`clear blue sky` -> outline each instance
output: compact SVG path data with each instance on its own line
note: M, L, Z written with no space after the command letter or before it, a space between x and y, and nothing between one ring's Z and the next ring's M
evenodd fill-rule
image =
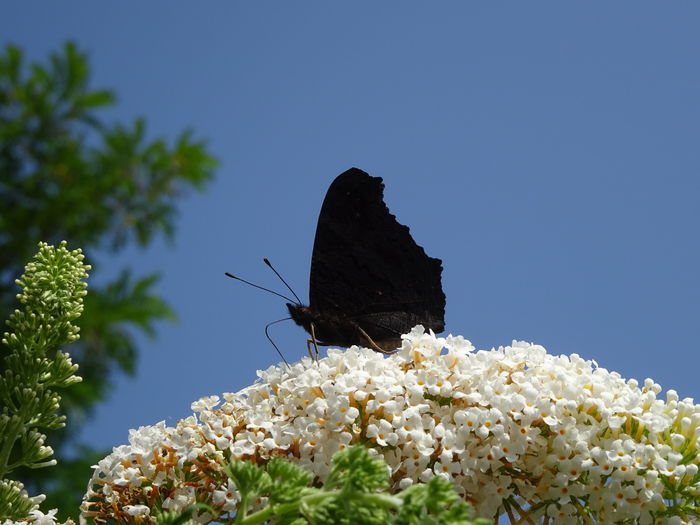
M179 325L161 324L157 341L144 340L136 379L119 378L113 397L98 409L83 438L97 447L125 443L128 429L165 419L169 424L190 413L189 404L200 396L241 389L278 358L262 332L266 323L286 315L283 301L223 277L226 270L281 291L281 286L260 260L268 256L303 298L307 296L309 264L318 210L330 181L352 165L385 179L387 205L431 256L443 259L447 331L465 336L481 349L510 343L514 339L537 342L556 354L577 353L629 378L651 378L684 397L699 395L700 259L700 144L700 4L688 2L385 2L49 2L4 2L0 22L0 38L24 47L31 58L40 60L70 37L91 54L95 87L115 88L121 103L108 117L125 121L144 115L152 136L172 137L191 126L222 161L216 180L206 193L182 201L176 242L100 261L106 276L127 263L141 273L162 271L160 291L180 315ZM305 354L306 333L290 322L271 329L289 360Z

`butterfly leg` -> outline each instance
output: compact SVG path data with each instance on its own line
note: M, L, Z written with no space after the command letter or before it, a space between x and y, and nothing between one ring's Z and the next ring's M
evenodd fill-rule
M382 348L358 325L355 325L357 329L361 334L369 343L369 347L374 350L387 355L393 354L397 350L386 350Z
M318 362L319 352L318 346L315 335L315 327L313 321L310 325L311 334L311 338L307 339L307 350L311 358L317 362ZM312 344L314 348L314 353L312 353L311 348Z

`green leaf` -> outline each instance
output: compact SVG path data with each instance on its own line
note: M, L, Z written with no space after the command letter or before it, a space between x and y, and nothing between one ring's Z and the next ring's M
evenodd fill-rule
M84 94L79 96L74 99L74 104L83 109L91 109L99 107L114 105L115 101L115 95L111 91L103 90L101 91L96 91Z
M235 483L242 496L256 497L263 492L267 491L271 486L271 479L264 469L248 461L235 461L228 464L226 468L226 472Z
M373 492L388 487L388 471L385 463L379 459L372 457L364 447L351 447L335 453L331 472L326 482L327 488L339 488L351 492Z
M280 458L273 458L267 465L267 472L271 480L270 500L270 504L273 505L292 502L299 498L301 491L311 483L313 476L310 472L286 459Z

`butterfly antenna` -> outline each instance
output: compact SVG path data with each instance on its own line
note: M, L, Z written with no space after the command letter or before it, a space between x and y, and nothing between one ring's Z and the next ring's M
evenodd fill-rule
M281 319L268 323L265 328L265 334L268 339L289 369L291 370L291 367L279 349L270 336L268 332L268 328L272 325L277 323L291 319L291 317L287 317L282 319Z
M263 262L267 265L268 265L277 276L284 284L287 287L297 300L295 304L300 305L303 303L301 301L293 290L290 286L282 277L272 265L268 259L264 257Z
M231 278L238 280L256 288L263 290L278 296L290 302L294 302L292 299L279 293L264 287L255 284L234 275L228 272L225 272L225 275ZM301 303L296 303L299 304Z

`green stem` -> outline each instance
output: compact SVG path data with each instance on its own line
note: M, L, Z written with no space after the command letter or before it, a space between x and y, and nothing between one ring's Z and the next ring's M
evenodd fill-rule
M245 523L245 518L250 498L248 494L241 494L241 500L236 513L235 522L233 522L237 524L241 524Z
M243 525L255 525L266 522L266 521L275 516L282 516L289 513L298 511L301 502L296 502L294 503L289 503L276 505L267 507L250 515L240 522Z
M0 479L4 479L5 475L12 470L8 465L10 455L15 443L19 437L19 436L24 425L20 417L16 416L10 416L10 421L6 428L5 436L3 436L3 445L1 450L0 448Z

